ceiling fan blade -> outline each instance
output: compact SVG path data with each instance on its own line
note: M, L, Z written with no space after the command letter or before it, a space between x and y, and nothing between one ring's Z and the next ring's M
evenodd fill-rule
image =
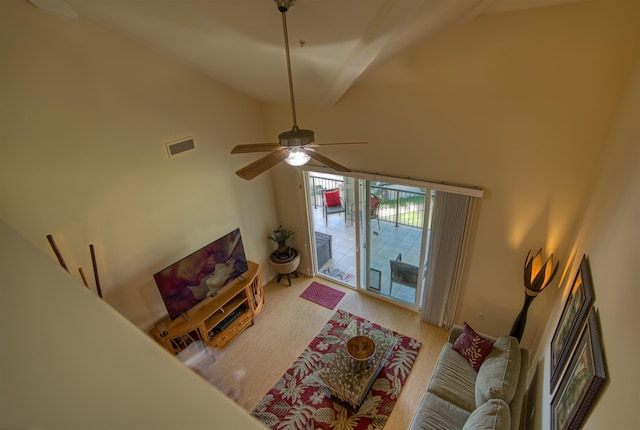
M303 149L305 153L329 167L333 168L335 170L343 172L350 172L352 170L336 162L317 152L311 148L305 147Z
M231 151L231 154L248 153L260 152L275 151L283 149L283 147L276 143L258 143L256 144L243 144L235 146Z
M242 168L235 172L236 175L246 180L251 180L265 171L274 166L287 157L289 151L275 151Z

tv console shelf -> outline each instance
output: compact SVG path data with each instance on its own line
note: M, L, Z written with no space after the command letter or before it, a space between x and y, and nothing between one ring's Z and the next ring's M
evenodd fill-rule
M253 324L253 320L261 311L264 300L264 293L258 264L248 260L248 270L240 277L221 289L217 295L204 300L178 318L171 320L168 316L159 321L150 331L151 336L173 354L177 354L192 342L200 340L206 345L218 349L222 349L244 330Z

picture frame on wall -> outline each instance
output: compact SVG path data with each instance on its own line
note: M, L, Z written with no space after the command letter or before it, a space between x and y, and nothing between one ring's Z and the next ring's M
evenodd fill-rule
M592 306L594 299L594 292L590 269L587 257L583 255L579 268L566 301L560 318L551 342L551 363L550 392L553 393L563 370L566 366L568 360L579 335L586 321L589 311Z
M593 307L589 314L587 323L582 332L576 348L552 402L551 430L579 429L590 410L606 379L606 374L602 348L600 331L596 311Z

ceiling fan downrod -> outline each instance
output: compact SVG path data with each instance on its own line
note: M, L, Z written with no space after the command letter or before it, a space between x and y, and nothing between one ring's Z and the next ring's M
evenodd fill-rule
M283 29L284 40L286 61L288 78L289 91L293 126L291 131L295 132L299 130L297 123L297 119L295 107L295 101L292 76L290 54L288 31L287 27L286 14L290 7L291 7L295 4L295 0L274 0L278 6L278 10L281 12Z
M258 152L269 152L269 154L236 171L237 175L243 179L250 180L282 161L294 166L301 166L312 158L335 170L343 172L350 172L350 169L315 151L314 147L321 145L315 143L315 132L307 129L300 129L297 124L294 93L286 16L286 12L295 4L296 0L274 0L282 16L282 21L284 37L291 109L293 124L291 129L278 135L279 143L253 144L238 145L232 149L231 154ZM356 144L365 142L352 142Z

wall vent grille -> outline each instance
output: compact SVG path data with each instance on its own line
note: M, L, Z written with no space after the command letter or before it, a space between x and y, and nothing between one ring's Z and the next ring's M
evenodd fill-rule
M183 140L172 142L166 144L167 151L169 158L173 157L184 152L195 149L195 143L193 138L189 138Z

